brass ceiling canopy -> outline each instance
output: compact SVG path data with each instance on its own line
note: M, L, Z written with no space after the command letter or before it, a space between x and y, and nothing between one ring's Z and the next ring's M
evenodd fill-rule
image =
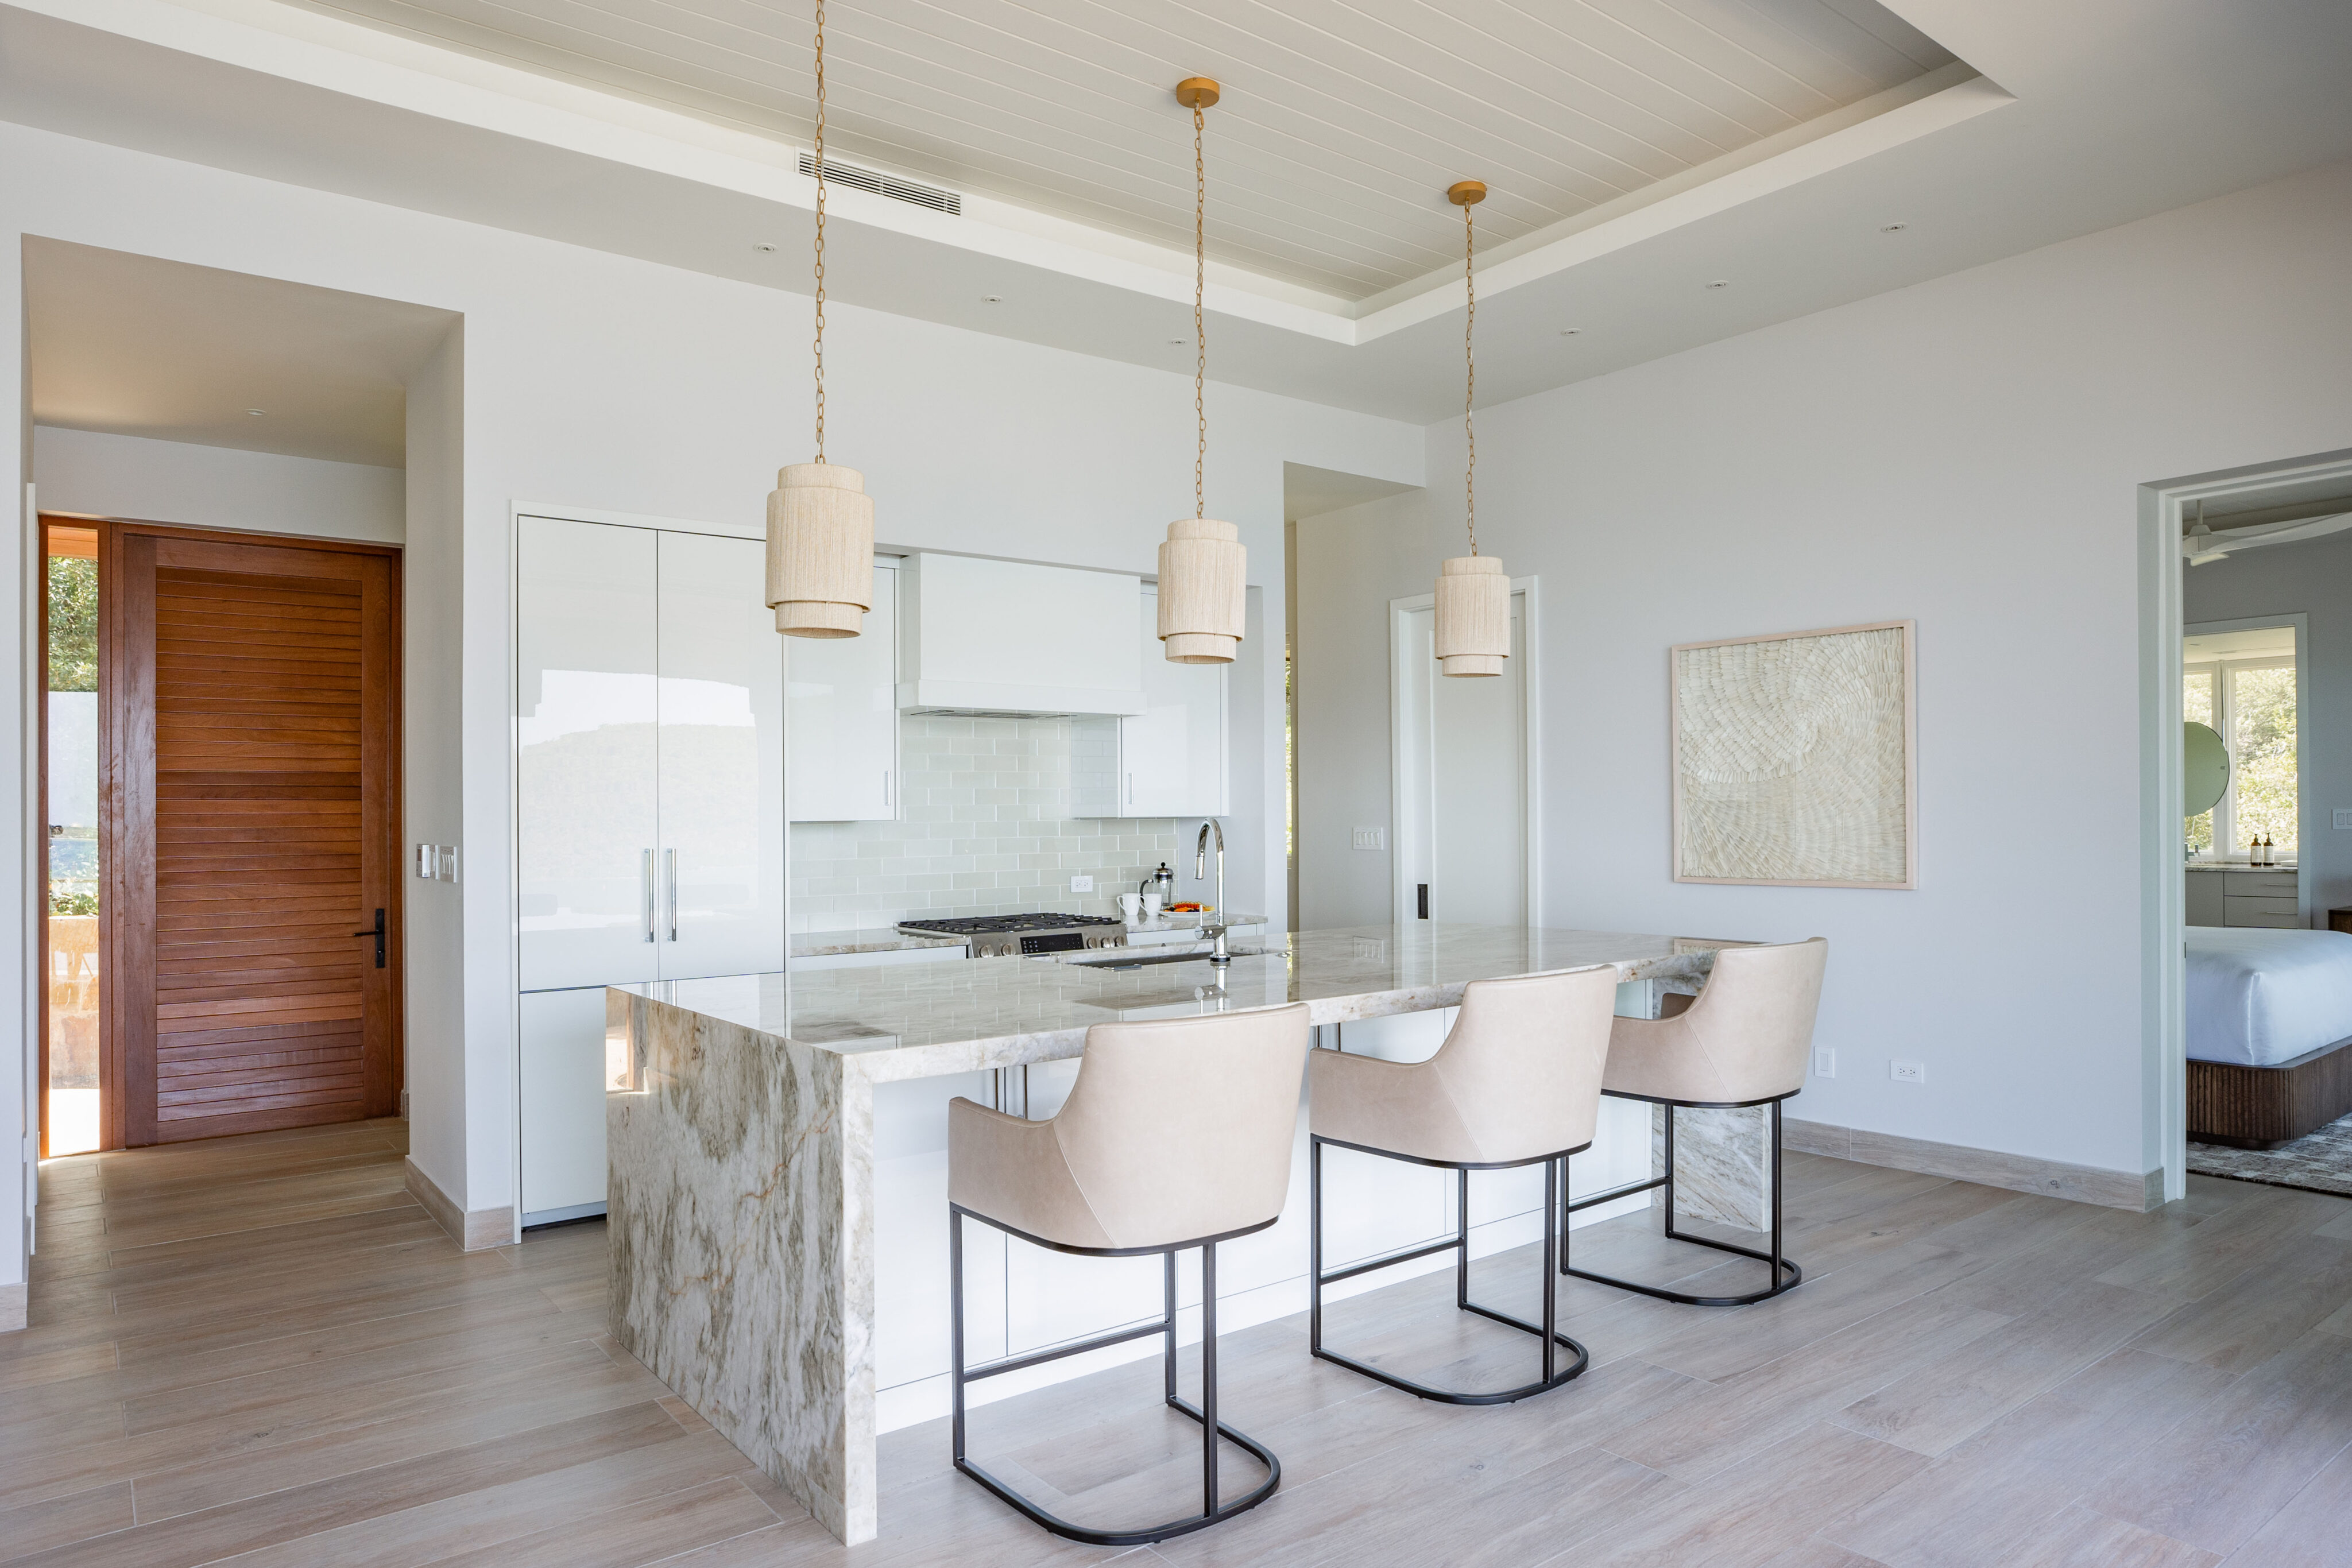
M1484 200L1487 193L1487 188L1484 182L1474 180L1465 180L1456 183L1448 189L1446 195L1449 204L1465 207Z
M1176 86L1175 94L1178 102L1188 109L1198 110L1214 106L1219 100L1221 92L1220 84L1213 79L1203 77L1195 77L1184 80Z

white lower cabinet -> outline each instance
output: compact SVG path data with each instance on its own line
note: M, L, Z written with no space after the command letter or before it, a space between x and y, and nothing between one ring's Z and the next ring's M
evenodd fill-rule
M605 988L595 988L521 994L520 999L520 1122L522 1224L528 1227L603 1212L606 1202L605 1093L614 1071L626 1067L612 1056L617 1043L608 1040Z

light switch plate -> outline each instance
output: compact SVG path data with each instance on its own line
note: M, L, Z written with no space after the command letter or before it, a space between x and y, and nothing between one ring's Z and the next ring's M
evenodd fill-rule
M2352 809L2337 808L2333 810L2333 825L2336 830L2352 830Z
M1926 1076L1925 1063L1896 1060L1890 1061L1890 1079L1901 1082L1925 1083Z
M1385 829L1379 827L1356 827L1352 832L1352 849L1359 851L1382 851L1385 847Z
M1820 1048L1814 1051L1814 1076L1825 1079L1834 1079L1836 1075L1836 1052L1834 1048Z
M1075 893L1090 893L1094 891L1095 880L1092 875L1073 875L1070 880L1070 892Z

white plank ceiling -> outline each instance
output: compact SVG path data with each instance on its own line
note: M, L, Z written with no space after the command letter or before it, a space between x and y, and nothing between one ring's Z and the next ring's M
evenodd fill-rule
M1459 216L1442 198L1453 180L1484 178L1492 193L1478 214L1482 247L1556 224L1947 65L1953 57L1873 0L835 0L827 7L829 153L1125 235L1190 249L1193 197L1190 117L1171 96L1177 79L1202 73L1223 82L1225 100L1209 112L1210 247L1213 260L1355 301L1444 268L1459 253ZM307 0L310 6L798 143L814 125L812 5L749 0Z

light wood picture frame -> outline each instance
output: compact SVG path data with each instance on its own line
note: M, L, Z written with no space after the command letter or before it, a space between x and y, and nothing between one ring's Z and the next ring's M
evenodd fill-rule
M1672 818L1671 873L1675 882L1910 891L1917 886L1916 622L1894 621L1679 644L1669 650Z

